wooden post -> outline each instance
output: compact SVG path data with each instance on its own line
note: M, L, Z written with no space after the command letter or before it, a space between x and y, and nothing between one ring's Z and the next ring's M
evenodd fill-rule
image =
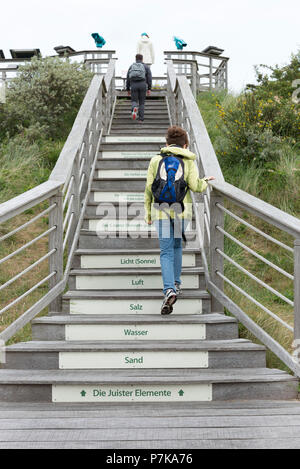
M184 125L183 116L183 102L181 93L179 89L178 88L177 95L177 107L176 105L177 111L177 125L182 126Z
M296 239L294 243L294 340L299 342L298 346L300 347L300 239Z
M72 194L73 196L73 202L72 200L73 206L72 211L74 214L71 228L70 233L68 240L68 253L70 254L71 249L73 240L78 223L80 215L80 203L81 203L79 190L80 186L80 180L79 173L80 169L79 158L79 153L77 153L74 163L73 170L73 176L74 178Z
M83 167L83 172L81 176L81 179L84 172L86 174L85 178L80 195L81 200L84 199L88 185L88 181L90 162L90 152L89 131L89 125L88 125L84 134L83 140L84 146L83 152L81 157L86 159L85 160ZM79 182L81 185L81 180Z
M213 78L213 62L212 57L209 57L209 90L212 91L213 87L213 82L212 84Z
M222 211L217 208L216 204L219 203L223 205L223 197L217 195L215 191L213 190L210 195L210 256L211 280L219 289L223 291L224 287L224 282L216 273L218 270L222 275L224 271L224 262L223 257L216 252L217 247L222 251L224 251L224 235L217 230L215 226L219 226L224 229L224 215ZM224 308L217 298L212 297L211 306L211 312L224 312Z
M195 63L193 62L191 63L192 75L192 81L191 85L193 95L196 100L197 96L197 67Z
M225 68L225 73L224 71L225 77L225 89L228 90L228 62L226 59Z
M56 226L56 229L49 234L49 251L56 249L56 251L49 259L49 269L50 273L55 271L56 275L49 280L49 288L50 290L62 280L63 276L63 195L60 191L58 194L50 198L50 205L55 203L56 207L50 212L49 217L49 229ZM52 301L49 305L49 313L57 312L61 312L61 297L57 297L56 299Z

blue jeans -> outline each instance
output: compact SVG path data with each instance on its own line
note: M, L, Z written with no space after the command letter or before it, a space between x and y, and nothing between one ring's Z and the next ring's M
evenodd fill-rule
M180 285L181 283L182 257L182 230L185 230L190 220L174 220L174 228L169 219L155 220L155 227L158 233L160 248L160 258L162 275L164 288L163 289L164 294L170 289L175 290L175 282Z

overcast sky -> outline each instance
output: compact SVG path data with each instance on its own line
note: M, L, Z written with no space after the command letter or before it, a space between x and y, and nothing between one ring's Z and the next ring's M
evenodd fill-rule
M9 48L40 48L43 55L54 55L53 47L60 45L69 45L77 50L92 49L96 48L90 33L97 32L104 37L107 43L103 48L117 51L118 63L117 72L121 73L134 59L137 41L142 32L147 32L153 41L156 54L156 63L152 68L153 76L164 73L163 50L176 50L172 39L175 35L185 40L189 46L185 50L202 51L207 45L214 45L224 49L224 55L230 57L229 70L229 87L236 92L240 91L246 83L254 83L253 65L262 63L270 65L283 64L288 61L292 52L296 52L300 47L299 25L300 9L300 0L153 0L149 1L135 0L55 0L46 1L35 0L10 1L2 0L0 14L0 47L9 58Z

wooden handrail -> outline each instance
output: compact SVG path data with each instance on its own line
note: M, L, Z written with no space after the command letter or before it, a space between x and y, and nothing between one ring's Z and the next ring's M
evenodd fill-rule
M295 238L300 238L300 220L297 218L283 211L260 199L226 182L212 181L210 184L213 188L235 204L247 210L265 221L290 234Z
M89 120L91 112L91 108L96 98L103 81L103 76L95 75L93 78L90 86L83 101L72 128L49 179L52 180L59 181L64 184L68 181L77 153L80 149Z
M187 114L196 143L198 150L198 155L201 160L201 163L205 176L215 176L219 182L223 182L225 180L212 144L202 117L197 104L194 98L190 87L185 76L178 76L177 79L178 87L180 90Z
M193 51L184 51L175 50L171 51L164 51L164 55L187 55L185 56L191 55L196 56L209 58L213 58L219 60L229 60L229 57L227 57L219 55L209 54L201 52Z
M42 184L1 204L0 205L0 224L27 210L48 199L52 196L57 193L62 186L62 182L50 180Z

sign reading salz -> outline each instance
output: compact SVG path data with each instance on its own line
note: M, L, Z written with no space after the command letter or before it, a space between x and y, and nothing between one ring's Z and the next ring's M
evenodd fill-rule
M130 385L121 386L113 385L103 385L99 386L95 385L52 385L52 402L116 402L137 401L149 402L192 401L212 401L212 388L211 384L194 384L182 385L171 384L169 385L142 385L138 386Z

